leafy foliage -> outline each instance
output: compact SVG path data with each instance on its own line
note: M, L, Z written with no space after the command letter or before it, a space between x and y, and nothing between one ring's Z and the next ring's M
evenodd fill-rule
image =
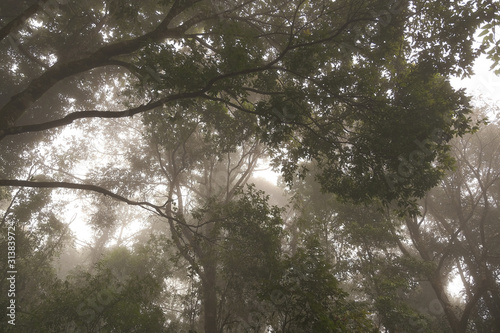
M134 253L124 248L117 248L110 251L98 264L94 274L83 271L76 271L65 281L58 280L52 287L52 291L29 320L22 323L26 330L43 330L48 332L59 331L112 332L164 332L164 313L156 302L161 294L163 288L162 282L168 272L165 261L153 263L147 259L156 253L151 253L152 247L145 246Z
M481 121L474 120L466 93L450 87L449 75L469 76L474 59L484 53L498 65L498 5L488 0L444 2L383 0L290 1L146 0L139 3L121 0L52 1L0 3L0 185L3 220L17 226L18 267L26 273L19 279L18 318L27 331L152 332L172 331L239 332L352 332L422 330L427 332L499 329L497 214L496 135L472 137ZM96 237L87 244L78 239L91 266L75 270L68 278L57 276L54 261L70 242L68 213L54 202L74 200L87 207L78 218L89 223ZM287 210L271 206L266 195L248 184L264 157L282 174L292 199ZM446 276L457 270L466 291L462 301L448 298ZM93 190L107 197L12 188L6 186L79 188ZM115 199L144 209L132 214L121 206L111 207ZM477 49L473 42L477 28L484 41ZM441 308L432 313L430 304L434 299ZM454 147L457 137L465 139L460 147ZM0 291L6 291L6 279L1 280ZM121 235L138 227L138 234Z

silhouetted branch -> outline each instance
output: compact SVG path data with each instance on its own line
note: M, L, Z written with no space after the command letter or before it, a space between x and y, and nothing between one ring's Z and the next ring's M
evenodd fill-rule
M151 208L159 215L166 218L170 221L185 225L185 226L190 228L196 226L191 226L167 213L165 211L168 202L163 205L157 205L144 201L134 201L120 195L98 186L89 184L82 184L66 182L48 181L30 181L6 179L0 179L0 186L28 187L33 188L56 188L75 189L96 192L133 206L139 206L145 209Z
M43 8L43 5L49 0L40 0L35 3L24 11L14 19L6 25L0 29L0 41L7 37L11 32L17 29L24 24L26 20L38 12L38 10Z

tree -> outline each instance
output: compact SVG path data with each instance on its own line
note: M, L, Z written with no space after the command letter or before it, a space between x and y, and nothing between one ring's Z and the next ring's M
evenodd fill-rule
M201 269L195 269L201 276L205 306L205 331L209 331L207 324L208 317L206 311L211 310L217 319L217 331L228 332L234 331L236 327L247 321L253 312L262 310L262 295L265 291L267 286L277 277L281 251L280 237L282 221L280 211L277 207L270 207L267 202L268 198L250 187L232 201L221 205L214 202L209 202L194 214L200 221L211 223L210 233L204 235L193 246L196 251L198 247L203 255L198 254ZM252 332L261 332L265 327L266 321L260 321L251 324L248 329ZM263 313L265 319L269 314Z
M359 201L377 198L388 201L398 200L403 209L435 183L449 165L446 157L446 143L454 135L467 131L468 103L462 92L454 92L445 79L451 73L468 73L474 57L471 38L478 25L492 17L474 9L483 1L439 7L425 3L364 1L360 3L345 1L313 3L301 1L276 3L272 14L266 3L255 1L229 3L226 7L215 6L205 1L174 1L141 3L141 8L114 1L104 2L89 1L84 4L63 3L25 15L24 25L8 28L14 35L4 38L4 57L14 54L5 64L7 83L13 79L9 72L22 70L36 59L47 64L25 75L18 89L1 109L3 146L11 146L10 136L62 126L82 117L113 118L128 117L160 107L196 100L215 101L235 110L257 115L262 139L271 147L289 181L296 170L296 162L304 158L318 160L322 172L319 176L325 189ZM134 88L120 98L121 112L99 110L108 90L111 94L125 91L127 86ZM432 147L423 154L411 155L417 148L415 141L429 143ZM41 103L52 97L73 111L66 111L56 103L46 109ZM98 94L91 94L90 86L99 86ZM450 22L461 22L457 30ZM31 115L38 117L31 122L26 118ZM2 185L14 185L4 180ZM427 25L418 22L434 22Z
M337 279L335 278L333 268L326 259L322 248L317 240L312 237L293 254L286 255L282 261L280 278L275 280L269 293L268 299L271 305L272 318L271 322L272 332L377 332L372 322L368 317L368 311L364 304L347 298L347 293L341 288Z
M358 306L364 303L364 309L372 314L375 326L381 331L392 332L440 332L445 331L447 327L439 327L437 318L433 318L433 313L426 312L429 301L421 305L415 301L429 289L424 283L425 276L421 274L429 269L425 264L400 251L398 244L405 241L400 231L402 222L396 215L391 213L379 203L368 205L353 205L342 201L334 195L321 193L319 186L314 180L315 165L307 165L312 174L295 183L290 190L295 213L294 218L288 226L288 230L293 236L290 246L292 253L303 244L312 239L316 240L319 251L323 253L327 264L332 266L331 273L349 296L349 300L355 300Z
M145 168L136 171L148 173L150 179L155 179L164 185L157 188L158 194L165 198L166 215L172 239L180 252L200 281L204 326L205 332L213 332L222 330L228 317L233 315L229 312L224 319L219 310L227 306L220 297L219 290L231 281L223 280L218 272L222 266L219 247L224 247L229 227L225 221L235 219L236 213L223 213L232 205L239 188L244 185L250 177L262 152L262 148L258 140L252 137L255 132L255 118L251 115L241 114L235 117L225 108L213 103L177 107L172 119L168 117L168 113L160 110L145 118L145 135L153 149L143 158L151 162L136 164ZM244 216L253 213L245 212L247 208L261 218L252 220L258 229L259 223L266 224L268 209L264 206L264 212L259 212L257 207L248 204L242 206L240 213Z
M491 123L474 135L468 135L454 141L453 152L456 161L456 170L445 178L438 187L432 190L426 198L422 207L423 215L421 219L407 219L406 224L415 247L423 260L433 264L434 269L429 273L429 278L454 332L464 332L468 329L480 332L500 329L498 272L498 260L497 231L499 221L498 210L499 159L498 150L500 146L497 123ZM447 278L453 274L458 274L464 287L461 313L457 315L445 289Z
M235 315L227 308L217 313L218 305L233 304L238 291L233 286L225 304L221 287L239 279L262 286L264 275L274 273L261 269L262 261L250 261L248 267L237 266L234 259L244 252L239 244L257 244L260 236L277 244L279 236L272 233L279 216L259 194L238 192L250 177L260 158L269 154L290 185L307 171L305 160L316 163L316 178L324 191L334 193L338 198L359 203L381 202L389 207L395 201L399 215L414 217L418 212L417 200L439 181L453 164L449 154L449 141L474 129L465 92L452 89L446 78L451 74L469 75L471 63L484 49L474 50L472 43L475 29L495 20L494 6L479 10L487 1L480 0L443 5L421 1L409 1L347 0L312 2L299 0L267 2L255 0L222 3L197 0L149 0L134 4L121 0L94 1L42 1L14 7L15 13L1 18L0 49L2 93L0 99L0 187L58 188L91 191L148 211L165 224L153 231L168 236L192 268L191 285L200 286L205 331L210 333L231 325L224 320ZM333 303L309 302L316 310L300 320L300 309L289 309L296 329L341 329L339 318L327 317ZM307 288L296 296L305 299L324 294L342 303L342 295L323 264L315 274L328 282L324 289ZM108 143L108 153L94 169L78 177L78 160L90 161L92 156L104 156L87 148L91 139ZM72 155L46 153L65 137L68 124L76 125L80 141L66 148ZM276 278L301 270L298 243ZM102 228L101 243L95 245L96 263L110 238L105 233L114 226L95 223ZM277 260L273 246L259 248L269 264ZM266 300L253 292L245 296L260 304ZM26 170L35 164L41 179ZM242 226L238 228L233 214L241 215ZM0 194L7 197L17 189L9 188ZM235 251L219 251L221 243ZM108 214L103 204L96 214ZM233 311L251 312L251 306ZM298 289L283 282L283 288ZM374 254L380 251L366 244ZM264 328L258 319L256 330ZM49 237L58 232L47 230ZM246 209L235 208L237 202Z
M456 161L455 168L420 202L421 216L396 216L380 205L356 206L340 202L337 197L320 193L311 177L307 177L301 182L297 182L292 191L297 214L295 222L289 227L298 238L292 242L300 245L304 238L314 235L335 266L337 276L356 297L370 303L382 327L391 332L407 331L438 332L475 332L492 331L496 329L498 302L497 231L498 167L498 124L494 122L480 128L477 133L454 139L451 152ZM448 288L454 276L458 276L463 286L460 298L454 297ZM310 169L314 172L314 165L309 165ZM480 111L475 117L482 118Z
M21 326L23 322L30 319L31 314L39 308L44 299L46 294L52 292L51 286L56 278L56 273L51 264L62 250L70 236L70 231L68 226L61 222L62 217L53 212L59 208L50 202L51 193L46 190L30 189L21 189L15 192L2 215L1 226L5 232L0 239L0 245L4 249L1 253L1 261L0 266L2 270L0 288L3 296L0 303L4 308L8 308L10 299L16 299L16 317L6 317L0 325L3 331L9 332L14 326L7 324L7 320L15 319L16 325ZM12 280L12 271L24 272L21 274L14 274L14 280Z
M155 244L152 242L132 251L122 247L111 249L97 264L94 275L85 271L75 270L66 281L58 280L53 286L54 290L47 296L36 310L30 316L29 320L24 320L20 326L26 331L41 330L51 332L59 331L72 332L165 332L165 320L163 311L157 302L163 292L163 280L170 274L167 260L156 253Z

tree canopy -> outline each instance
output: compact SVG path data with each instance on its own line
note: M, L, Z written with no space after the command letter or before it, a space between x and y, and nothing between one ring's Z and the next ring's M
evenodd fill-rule
M456 134L462 134L471 126L467 123L468 103L462 92L453 90L445 78L451 74L468 74L478 50L473 49L473 34L482 23L494 19L495 5L481 1L451 3L447 6L420 2L349 1L291 2L235 1L224 4L206 1L149 1L133 4L117 1L88 1L80 4L54 1L31 6L3 28L3 84L6 88L0 112L2 141L15 140L21 133L42 131L63 126L81 118L110 118L129 117L163 107L174 118L174 106L213 102L233 112L253 114L262 139L280 164L287 179L293 178L298 160L309 159L319 160L324 189L362 202L374 198L390 201L397 200L403 205L435 184L449 164L445 156L447 141ZM412 154L417 148L416 141L432 146L422 154Z

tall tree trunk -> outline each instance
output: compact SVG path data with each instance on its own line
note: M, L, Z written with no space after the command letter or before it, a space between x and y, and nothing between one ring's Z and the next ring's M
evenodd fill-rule
M203 266L204 271L202 283L203 285L203 299L204 321L204 333L217 333L217 304L216 281L216 262L211 257L209 261L208 259Z
M453 333L466 333L466 325L462 326L462 324L454 310L453 306L450 301L446 292L445 285L442 280L442 279L437 272L434 276L429 278L429 281L440 303L443 308L444 313L451 328Z
M443 309L446 318L453 333L465 333L466 329L466 326L463 327L460 320L454 310L453 306L448 297L445 284L440 274L440 271L436 271L427 276L429 281ZM406 218L406 224L408 228L412 242L423 260L430 263L434 261L429 254L422 237L416 217Z

